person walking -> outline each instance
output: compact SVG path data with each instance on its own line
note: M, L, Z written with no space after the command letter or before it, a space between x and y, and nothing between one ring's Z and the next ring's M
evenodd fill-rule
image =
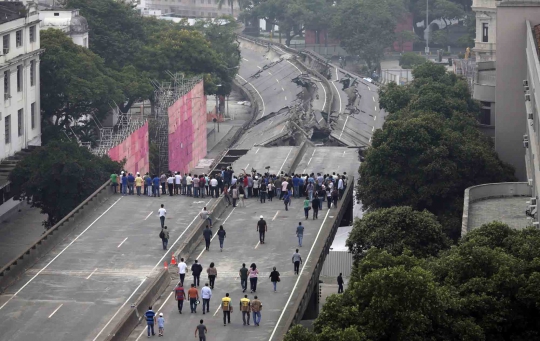
M155 336L154 326L156 321L156 313L152 310L152 306L151 305L145 313L147 325L148 337L150 337L150 333L153 335L151 336Z
M268 189L268 198L271 202L274 196L275 187L271 179L269 179L269 182L267 187Z
M242 292L245 292L247 288L248 271L249 271L246 267L245 262L244 264L243 262L242 267L239 271L239 275L241 282L241 286L243 290Z
M202 211L199 214L200 218L207 221L210 227L211 229L212 227L212 220L210 216L211 212L207 211L207 207L204 207Z
M182 313L183 305L186 294L182 282L179 282L175 289L174 288L175 295L175 299L177 302L178 310L181 315Z
M296 235L298 239L299 247L302 247L303 236L304 228L301 223L300 221L299 224L296 229Z
M211 262L209 268L207 268L207 272L210 285L210 289L214 289L215 280L217 276L217 270L215 267L214 262Z
M226 296L222 298L222 305L221 303L223 314L223 318L224 326L228 325L226 323L230 324L230 315L232 311L233 313L233 309L231 305L231 298L229 297L229 293L226 293Z
M273 267L273 271L270 273L269 277L271 281L273 284L274 292L278 291L277 290L277 282L280 282L280 274L276 269L276 267Z
M284 194L289 194L288 189L288 185L289 185L288 181L284 178L281 184L281 194L283 198Z
M191 268L192 273L194 281L194 286L198 287L200 284L200 274L201 274L203 270L202 266L198 263L198 260L195 260L194 263Z
M233 207L237 207L236 203L239 197L239 192L236 186L233 186L231 192L232 190L232 203Z
M169 233L167 229L167 226L164 226L161 231L160 235L159 235L162 240L162 242L163 250L167 250L168 243L169 237Z
M251 311L250 300L248 299L248 295L245 295L244 298L240 298L240 310L242 313L243 325L250 325L250 315Z
M206 341L206 335L208 331L206 326L204 325L204 321L202 318L200 321L200 324L196 327L195 332L195 337L199 336L199 341Z
M223 250L224 240L226 237L226 232L223 227L223 225L220 225L219 229L217 233L219 241L220 247L220 251L222 252Z
M251 293L256 292L258 277L259 271L256 267L256 263L252 263L249 270L248 271L248 276L250 280Z
M313 220L316 219L318 219L318 213L320 205L320 201L318 197L316 196L315 196L312 201L311 203L313 211Z
M188 291L188 296L190 304L190 307L191 313L196 313L197 303L197 302L199 299L199 295L198 291L195 287L195 284L191 284L191 287Z
M209 249L211 241L212 236L212 232L209 227L208 224L204 230L203 229L203 234L205 241L206 247L205 245L205 250L209 251Z
M218 181L215 177L211 177L213 178L210 181L210 194L212 197L212 198L216 197L215 198L219 197L219 194Z
M299 267L302 262L302 261L301 257L299 253L299 249L296 249L296 251L293 255L292 257L292 261L294 265L294 272L297 276L299 273Z
M165 320L163 316L163 313L159 313L159 316L157 320L158 328L158 336L160 337L164 336L164 328ZM147 189L148 191L148 188Z
M179 265L178 263L179 272L179 276L180 282L182 285L183 287L186 272L187 268L187 264L184 262L184 258L181 258L180 261Z
M310 201L308 197L306 197L303 203L304 205L304 209L305 219L307 220L309 215L310 205Z
M343 287L344 281L342 277L342 273L341 272L337 278L338 288L338 294L341 293L343 293Z
M267 231L267 224L262 215L261 214L260 219L257 223L257 230L259 233L259 237L260 241L258 241L262 244L265 244L265 234Z
M286 194L283 195L284 206L285 204L285 210L288 211L288 206L290 203L290 194L289 196L288 192L281 192Z
M208 283L205 283L205 285L201 290L201 295L203 302L203 314L205 314L205 312L210 312L209 309L209 303L212 296L212 293L211 288L210 288Z
M251 308L253 316L253 321L256 326L259 326L260 324L262 307L262 303L261 302L258 298L258 296L254 296L254 300L251 301Z
M158 209L158 214L160 221L162 229L164 226L165 219L166 217L166 212L167 214L165 207L164 209L164 204L161 204L161 206L159 210Z

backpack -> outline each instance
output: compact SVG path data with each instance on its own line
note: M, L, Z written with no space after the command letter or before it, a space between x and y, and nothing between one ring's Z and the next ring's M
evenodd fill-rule
M163 230L162 229L159 235L159 238L163 239L165 235Z

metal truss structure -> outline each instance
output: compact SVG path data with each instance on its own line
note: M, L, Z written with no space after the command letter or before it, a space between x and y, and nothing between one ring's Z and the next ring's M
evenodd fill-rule
M153 115L150 119L150 143L154 143L158 149L159 157L159 164L156 171L160 174L169 171L169 155L168 151L169 141L169 120L168 109L180 98L185 95L190 91L202 80L202 76L196 76L192 78L185 78L183 74L179 73L175 73L167 72L171 78L171 82L161 82L153 81L152 83L155 88L154 94L155 104L155 111Z
M143 125L146 120L139 115L132 115L128 113L122 113L118 108L114 109L114 113L118 114L118 121L114 127L99 127L99 135L98 146L92 149L92 153L99 156L102 156L108 153L110 149L111 149L123 142L126 138Z

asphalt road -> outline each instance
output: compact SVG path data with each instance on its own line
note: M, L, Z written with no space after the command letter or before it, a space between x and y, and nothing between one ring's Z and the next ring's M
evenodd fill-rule
M157 210L162 202L169 213L166 222L170 231L170 248L182 238L182 233L192 226L205 203L209 203L212 199L199 199L164 196L157 198L130 196L122 197L116 196L83 219L78 229L56 248L23 275L19 281L0 297L0 341L55 340L103 340L122 313L150 281L150 277L163 265L164 260L170 261L170 251L164 251L159 238L160 226Z

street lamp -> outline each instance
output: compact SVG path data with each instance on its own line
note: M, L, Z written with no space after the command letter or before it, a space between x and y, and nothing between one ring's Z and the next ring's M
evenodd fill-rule
M428 55L429 51L429 19L428 21L429 15L429 0L426 0L426 25L425 29L426 35L426 46L425 51L427 61L429 59Z
M217 93L215 94L216 100L216 117L218 125L217 124L218 128L218 134L220 130L219 121L219 110L218 106L219 102L218 101L218 97ZM222 86L221 84L219 84L215 86L219 87L223 87Z

